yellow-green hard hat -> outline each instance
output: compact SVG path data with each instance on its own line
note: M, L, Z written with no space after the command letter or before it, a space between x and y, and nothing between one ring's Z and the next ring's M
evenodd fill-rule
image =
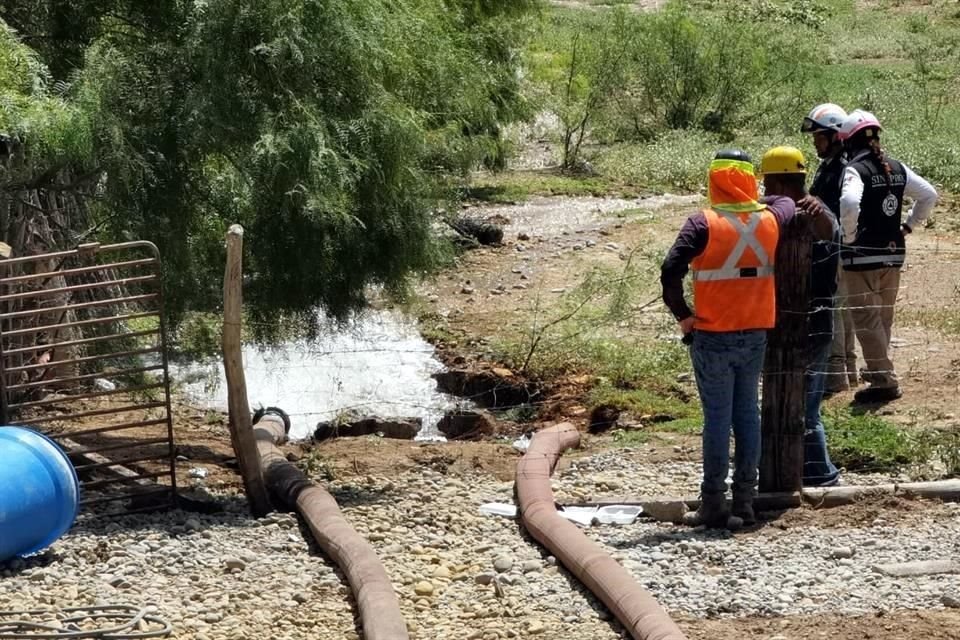
M787 146L780 146L768 150L762 157L760 173L764 175L771 174L806 174L806 164L805 159L801 151L795 147Z

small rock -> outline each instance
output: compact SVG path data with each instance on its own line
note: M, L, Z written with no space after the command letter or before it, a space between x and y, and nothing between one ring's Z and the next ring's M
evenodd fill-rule
M199 520L195 518L190 518L186 520L184 525L187 531L199 531L202 527L202 526Z
M301 592L298 592L293 595L293 599L296 603L303 604L308 603L309 599L307 595Z
M203 617L203 621L208 624L214 624L219 623L222 619L221 614L213 612L207 614Z
M462 294L469 295L474 293L475 291L474 287L467 285L465 285L461 288L460 293Z
M960 596L953 594L944 594L941 598L941 602L945 607L953 609L960 609Z
M227 570L245 570L247 565L244 561L238 558L228 558L223 561Z
M855 554L855 550L850 547L839 547L830 552L830 558L835 559L848 559L852 558Z
M417 595L424 596L428 596L432 595L434 591L434 587L432 583L424 580L416 583L414 590Z
M537 619L533 619L528 621L527 626L527 633L531 635L541 634L546 630L545 626L543 622Z
M491 573L482 573L477 575L476 575L474 579L477 584L484 585L488 585L494 581L495 575Z
M443 579L447 580L451 578L451 573L448 567L441 565L434 570L433 575L434 578Z
M517 236L517 239L521 241L528 241L532 238L531 237L528 233L524 232L519 232Z
M512 568L514 563L513 559L508 556L500 556L494 560L494 566L495 570L499 573L503 573L508 571Z
M528 573L540 571L542 567L539 561L532 560L530 561L526 561L522 563L522 573Z

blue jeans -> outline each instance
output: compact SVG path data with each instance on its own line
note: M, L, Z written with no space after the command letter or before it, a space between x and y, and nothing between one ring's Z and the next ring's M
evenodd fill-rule
M828 370L828 364L832 343L821 341L813 344L811 362L805 374L806 400L804 446L804 458L803 481L804 486L830 485L836 482L839 472L831 460L827 449L825 433L821 415L821 406Z
M756 486L761 450L760 413L758 400L760 379L763 365L767 333L763 330L718 333L695 331L691 354L704 416L703 443L703 480L701 487L701 494L725 493L730 461L729 444L731 426L734 432L735 444L733 485L735 494L752 496Z

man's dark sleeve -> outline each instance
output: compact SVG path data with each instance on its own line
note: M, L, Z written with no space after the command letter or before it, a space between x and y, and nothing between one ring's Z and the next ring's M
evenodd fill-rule
M668 253L661 267L661 280L664 302L677 320L681 321L694 315L684 297L683 280L689 270L689 263L704 251L708 240L708 228L706 219L701 212L689 217L681 229L675 242Z
M781 228L791 221L796 214L796 205L792 199L782 196L764 197L761 201L767 205L769 210L773 215Z

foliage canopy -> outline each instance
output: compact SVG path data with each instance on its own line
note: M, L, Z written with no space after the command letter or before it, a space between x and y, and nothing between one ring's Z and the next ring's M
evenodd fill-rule
M167 263L167 287L176 311L214 307L221 287L223 231L235 221L247 228L248 301L254 314L266 319L280 312L311 317L317 305L335 315L360 306L368 285L400 290L407 274L430 267L440 250L432 232L433 214L446 194L447 180L480 163L495 165L504 157L499 128L527 113L519 91L517 47L524 33L524 16L536 7L536 1L482 0L240 0L145 3L128 0L10 0L0 14L0 129L28 144L31 155L18 172L0 174L6 188L39 187L52 170L95 171L101 177L88 192L101 239L147 238L159 244Z

